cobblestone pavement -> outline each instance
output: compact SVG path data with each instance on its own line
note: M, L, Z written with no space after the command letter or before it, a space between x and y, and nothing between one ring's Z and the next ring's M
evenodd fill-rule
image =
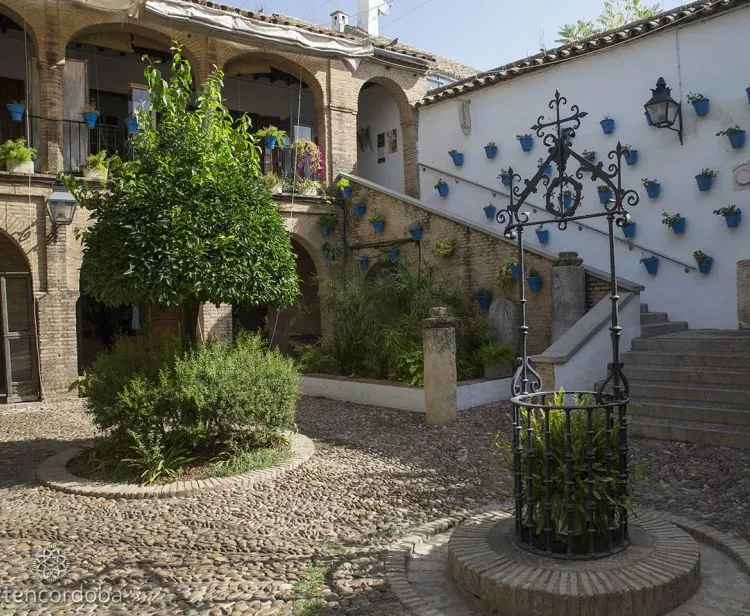
M481 506L510 496L510 476L502 467L504 455L492 444L496 431L507 432L510 418L506 407L492 404L464 414L450 427L425 427L419 415L305 397L299 402L299 430L315 440L316 454L304 465L267 484L172 499L138 501L72 496L40 487L34 480L34 469L46 456L96 434L78 402L43 406L35 411L0 413L0 614L96 613L151 614L290 614L302 597L291 587L305 576L310 563L336 567L321 595L327 609L315 613L385 616L406 613L384 581L384 551L409 529L446 516L462 516ZM632 455L646 462L636 494L646 504L708 521L717 528L747 538L750 452L653 441L633 441ZM42 585L30 554L36 547L59 546L68 554L69 573L61 582ZM13 604L8 591L81 590L96 598L93 602ZM124 602L104 604L104 594Z

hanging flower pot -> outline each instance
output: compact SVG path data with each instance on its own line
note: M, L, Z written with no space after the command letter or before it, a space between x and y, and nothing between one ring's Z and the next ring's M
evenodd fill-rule
M513 279L518 279L520 276L520 266L519 264L514 262L510 264L510 267L511 275Z
M641 261L645 268L647 272L651 275L656 275L658 268L659 262L659 258L655 256L650 256L652 257L642 258Z
M385 221L381 213L377 212L377 211L370 215L369 220L372 226L375 233L378 234L382 233L384 229L384 225Z
M487 158L491 160L497 156L498 151L498 147L492 142L483 147Z
M325 214L320 216L318 220L318 224L322 233L324 237L328 237L331 233L337 226L339 220L332 214Z
M612 191L607 185L602 185L597 188L600 204L605 205L612 199L613 195Z
M541 244L546 245L549 241L549 230L545 229L541 226L535 230L539 241Z
M745 129L740 131L731 133L727 136L733 149L740 149L744 146L746 138L746 133Z
M636 233L636 222L632 222L622 228L623 233L626 238L631 238L635 237Z
M703 169L699 174L695 176L699 191L704 192L710 190L716 173L709 169Z
M368 266L369 262L369 258L368 257L364 255L360 255L358 258L358 264L361 270L366 270Z
M662 215L662 223L672 229L674 233L679 235L685 233L686 223L686 218L679 214L675 214L671 215L665 212Z
M600 123L604 134L608 135L613 133L615 128L615 120L606 116Z
M495 217L497 209L494 205L490 203L489 205L488 205L483 208L485 215L488 220L493 220Z
M8 110L12 122L22 122L25 111L25 105L21 103L15 102L17 103L8 103L6 106Z
M538 272L532 268L527 278L527 282L530 290L534 293L538 293L541 289L542 279Z
M322 251L325 261L329 262L334 261L337 257L339 253L339 248L335 245L325 242L322 247Z
M353 206L353 210L356 217L356 218L361 219L364 215L366 211L366 206L364 202L358 202Z
M523 152L530 152L533 147L533 140L532 135L526 134L524 135L518 135L517 138L521 146Z
M100 114L96 111L88 111L81 114L86 124L87 128L91 129L95 128Z
M698 96L701 98L692 98L691 100L691 95L688 95L688 99L694 107L697 116L703 117L708 114L710 103L710 99L706 98L699 94L700 95L692 95L693 97Z
M455 166L460 168L464 162L464 154L455 150L450 150L449 153L452 159Z
M275 136L270 135L264 137L264 141L266 148L266 149L271 150L271 151L275 149L277 141L277 137Z
M500 174L499 176L503 185L507 187L511 187L511 180L512 180L510 172L503 170Z
M438 192L441 197L447 197L449 193L449 185L443 180L440 178L434 187Z
M741 219L741 210L734 205L726 206L713 211L714 215L720 215L724 217L726 224L728 228L735 228L739 226Z
M391 247L388 254L388 258L390 262L395 262L398 260L400 253L399 249L396 247Z
M661 188L661 184L655 180L643 179L642 182L646 190L648 197L652 199L655 199L659 197Z
M347 199L351 197L351 188L350 186L346 186L341 189L342 198Z
M489 310L492 298L492 292L489 290L484 289L477 291L474 295L474 300L478 303L481 310L485 312Z
M697 263L699 272L703 274L709 274L711 270L713 263L713 257L707 255L700 250L694 252L694 257Z
M348 178L343 177L338 180L336 186L339 190L343 198L346 199L350 198L351 194L351 187L350 182Z
M124 123L129 135L132 135L138 132L138 123L136 118L132 116L127 116L129 117L124 118Z
M563 210L566 210L570 208L572 203L572 194L563 194L563 198L562 200L563 206Z
M625 152L624 157L627 165L632 166L636 164L638 159L638 149L629 149Z
M420 224L414 224L409 228L409 232L413 240L417 241L421 241L423 234L423 226Z

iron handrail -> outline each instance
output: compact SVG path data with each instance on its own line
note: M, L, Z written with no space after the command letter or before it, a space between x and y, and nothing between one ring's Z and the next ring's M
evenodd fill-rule
M697 271L697 267L685 262L639 244L620 237L614 237L615 241L620 242L631 248L636 248L681 266L687 274L691 271ZM423 163L418 163L419 167L450 177L457 181L463 182L491 193L494 196L501 195L510 199L510 195L502 190L492 188L454 174ZM579 221L573 221L580 228L584 228L604 236L608 236L608 233L595 227ZM527 202L526 205L538 211L547 212L544 207L535 205Z

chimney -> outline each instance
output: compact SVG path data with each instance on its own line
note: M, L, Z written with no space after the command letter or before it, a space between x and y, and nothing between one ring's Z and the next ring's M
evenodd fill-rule
M332 19L332 29L340 33L344 33L345 29L348 24L349 17L347 13L341 10L337 10L330 15Z
M359 9L357 25L359 29L363 30L368 34L375 37L379 36L379 12L378 8L384 4L384 0L359 0Z

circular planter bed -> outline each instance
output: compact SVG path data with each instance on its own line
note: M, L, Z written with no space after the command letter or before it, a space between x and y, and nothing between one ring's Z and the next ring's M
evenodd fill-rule
M231 488L239 486L247 486L273 479L290 470L296 468L309 459L315 451L312 440L302 434L293 434L289 436L291 456L283 462L275 466L226 477L212 477L204 479L180 479L172 482L152 485L144 485L129 483L107 483L73 475L67 469L68 463L81 453L86 447L71 447L57 453L43 461L36 470L36 477L41 484L56 490L73 494L97 497L139 499L160 498L185 495L207 490Z

